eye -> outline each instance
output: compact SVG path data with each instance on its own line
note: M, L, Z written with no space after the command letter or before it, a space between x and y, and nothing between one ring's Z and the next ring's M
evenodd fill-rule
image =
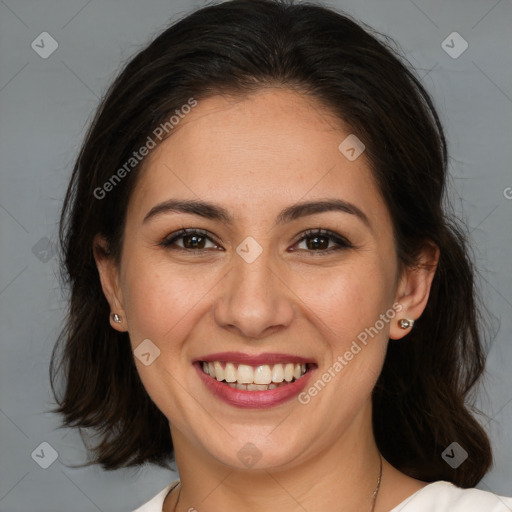
M342 249L353 248L354 246L344 237L332 231L321 229L313 229L305 232L301 238L296 242L292 251L299 250L303 250L310 252L323 253L323 254ZM224 250L212 240L213 236L204 230L198 229L184 229L166 236L158 245L168 249L189 251L193 251L197 252L209 249Z
M331 231L322 229L313 229L305 232L295 245L300 250L305 250L309 252L328 253L338 250L351 248L355 247L344 237ZM303 247L299 246L303 243ZM291 250L296 250L295 248Z
M171 234L158 244L166 248L182 250L197 250L216 249L221 250L219 246L213 242L208 232L200 229L183 229L179 231Z

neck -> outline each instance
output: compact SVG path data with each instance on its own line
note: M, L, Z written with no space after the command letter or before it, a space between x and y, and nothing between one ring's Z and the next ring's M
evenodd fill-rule
M176 429L172 429L177 464L181 480L179 501L176 507L176 496L165 504L164 510L180 512L205 509L214 512L233 510L260 512L277 509L283 512L295 511L299 508L311 512L370 512L373 502L373 496L378 483L381 460L371 429L365 436L361 436L361 430L353 429L333 444L321 447L312 455L297 463L281 467L246 470L241 470L226 466L206 454ZM386 464L381 478L385 480Z

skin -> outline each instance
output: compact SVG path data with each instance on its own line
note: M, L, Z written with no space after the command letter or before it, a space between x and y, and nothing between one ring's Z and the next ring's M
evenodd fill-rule
M129 204L120 267L99 249L107 243L98 235L94 252L106 298L122 320L111 327L129 333L133 349L148 338L160 349L160 355L149 367L135 359L142 382L152 399L169 420L181 482L179 502L177 490L167 496L163 511L209 510L269 511L368 511L379 474L379 456L371 426L371 393L381 370L389 338L397 340L409 334L396 324L400 318L417 319L425 309L438 255L436 247L428 246L421 255L421 267L401 269L397 260L390 214L375 184L364 154L350 162L337 148L351 132L313 99L285 89L267 89L240 98L214 97L203 100L147 159ZM203 355L223 351L290 353L316 361L318 378L346 351L359 333L376 322L396 302L403 308L324 389L305 406L295 398L279 406L256 410L234 408L213 396L200 380L191 362ZM386 512L426 484L404 475L384 460L382 481L375 512ZM168 212L143 221L152 207L171 198L210 201L225 208L234 218L233 225L187 213ZM317 213L278 225L275 220L281 210L295 203L334 197L351 203L367 215L368 225L355 215L336 211ZM158 243L183 227L204 229L215 237L200 249L164 248ZM320 246L299 240L305 230L326 228L348 239L354 247L326 252L324 243L336 248L335 240L322 238ZM236 253L236 247L249 235L263 248L259 257L249 264ZM253 468L246 468L236 454L248 441L256 446L262 457Z

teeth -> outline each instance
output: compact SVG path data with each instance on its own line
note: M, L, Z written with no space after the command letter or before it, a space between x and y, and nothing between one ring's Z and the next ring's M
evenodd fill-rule
M222 367L221 363L216 361L215 363L214 361L215 375L216 379L220 381L223 380L224 380L225 376L224 373L225 373L223 368Z
M247 390L250 391L260 391L267 390L268 388L268 386L263 384L248 384L247 386Z
M202 367L204 372L219 381L224 381L234 388L252 391L274 389L281 384L285 384L298 379L306 373L307 367L305 363L292 363L269 365L261 365L254 367L248 365L229 362L213 361L215 362L203 362Z
M240 364L238 367L238 372L237 379L238 383L245 384L250 384L254 382L254 371L252 367L248 365Z
M272 382L272 378L270 366L266 365L258 366L254 372L254 383L263 385L265 384L269 384Z
M237 371L233 363L226 363L224 377L227 383L232 383L237 381Z
M243 390L248 391L262 391L274 389L284 384L282 383L277 384L273 383L268 385L246 384L230 383L226 384L235 389Z
M282 364L277 364L273 366L272 375L272 382L276 383L283 382L284 378L284 369Z
M293 380L294 372L294 365L291 363L289 363L285 365L284 370L284 377L285 381L290 382Z

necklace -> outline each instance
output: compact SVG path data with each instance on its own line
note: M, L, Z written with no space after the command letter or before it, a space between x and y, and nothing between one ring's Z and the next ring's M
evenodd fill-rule
M372 494L372 503L371 507L370 512L374 512L378 493L379 493L382 477L382 470L383 468L382 457L379 453L380 460L380 464L379 475L376 488L375 489ZM180 497L181 493L181 483L178 483L179 490L178 491L178 495L175 507L174 508L174 512L176 512Z
M377 485L373 493L372 498L372 506L370 510L370 512L374 512L378 493L379 492L382 478L382 469L383 464L382 461L382 457L379 452L380 463L380 467L378 480Z

